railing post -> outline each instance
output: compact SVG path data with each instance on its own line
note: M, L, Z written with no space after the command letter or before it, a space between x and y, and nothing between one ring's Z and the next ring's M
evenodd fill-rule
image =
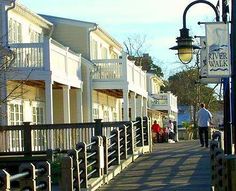
M147 117L143 117L143 125L144 139L144 145L150 145L150 134L151 136L149 129L150 128L149 123L149 118Z
M136 124L136 128L138 129L140 129L136 132L140 135L136 141L140 141L139 142L137 146L142 147L144 146L144 141L143 126L143 121L141 117L137 117L136 120L137 121L139 122Z
M80 174L79 176L80 171L79 166L79 154L77 150L75 149L71 149L73 150L69 150L67 154L68 154L68 156L72 157L73 161L73 180L74 178L73 187L74 188L78 191L80 191Z
M104 154L104 174L108 174L108 140L106 136L102 136L103 140Z
M31 129L32 129L30 125L30 122L24 122L24 148L25 156L27 157L31 157L32 155L32 134Z
M11 190L10 185L10 175L7 171L3 170L0 170L0 190L5 191L9 191Z
M95 123L95 136L102 136L102 121L101 123L102 119L94 119Z
M102 169L104 169L104 154L103 141L101 137L99 136L94 136L96 137L92 137L92 142L96 141L96 144L91 146L91 150L92 152L96 152L96 155L94 155L93 159L97 160L96 161L95 165L94 166L97 171L95 172L97 173L94 173L93 177L101 177L102 175Z
M82 182L81 184L81 188L88 188L88 178L87 174L88 176L87 167L87 148L86 143L82 142L81 142L77 144L76 147L77 150L82 150L79 153L79 159L83 160L82 161L79 165L80 172L81 171L83 172L80 175L80 181Z
M134 127L133 122L130 122L129 126L127 128L127 140L128 154L133 154L134 152L135 147L134 144Z
M49 191L53 190L51 188L51 167L49 162L45 161L46 162L40 162L36 164L36 168L39 169L44 169L43 171L38 173L37 176L37 180L38 184L43 184L45 185L44 188L41 188L42 191Z
M29 176L27 176L23 178L21 178L19 182L20 182L20 190L23 190L28 189L32 191L36 191L36 184L35 177L36 179L35 166L31 163L24 163L26 164L22 164L19 168L19 172L21 173L25 172L29 172Z
M111 142L111 144L115 143L114 147L113 147L116 152L115 151L114 158L115 156L117 160L114 160L117 162L114 164L119 165L120 163L120 133L118 129L114 129L113 131L112 129L111 135L112 135L116 134L114 135L116 136L112 137Z
M120 139L122 139L121 144L122 145L124 146L120 149L121 154L122 152L123 154L121 157L121 159L127 159L127 126L125 125L122 127L120 127L120 132L121 130L120 135Z
M64 157L63 157L61 165L61 175L62 173L61 180L61 189L64 191L72 191L73 189L73 161L72 157L66 156Z

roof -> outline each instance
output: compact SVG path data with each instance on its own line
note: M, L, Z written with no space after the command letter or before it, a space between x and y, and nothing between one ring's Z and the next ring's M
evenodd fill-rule
M17 2L15 5L16 5L14 9L13 10L22 15L33 22L34 23L35 23L44 28L49 29L51 30L53 26L53 24L36 13L32 11L23 5Z

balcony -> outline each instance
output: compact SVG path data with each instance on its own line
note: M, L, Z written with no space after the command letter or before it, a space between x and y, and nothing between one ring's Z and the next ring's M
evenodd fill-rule
M168 91L167 93L152 94L149 99L149 103L148 104L150 109L161 111L166 111L169 115L176 114L178 112L177 105L177 97L172 94L172 93Z
M81 82L81 55L75 53L70 51L68 47L64 47L64 46L51 39L45 38L43 43L21 43L9 44L10 48L15 54L15 59L14 63L12 63L11 67L11 71L24 71L25 73L30 72L31 74L29 78L33 80L37 80L37 76L41 80L40 75L44 74L52 75L53 80L59 83L66 84L74 86L80 86ZM20 78L18 74L17 77Z
M123 52L122 58L116 59L107 59L93 60L93 61L96 65L92 73L93 73L92 77L94 88L101 89L99 88L110 89L121 89L127 86L129 90L136 92L146 97L147 96L146 77L146 72L141 69L141 67L136 66L133 61L131 61L127 59L127 55Z

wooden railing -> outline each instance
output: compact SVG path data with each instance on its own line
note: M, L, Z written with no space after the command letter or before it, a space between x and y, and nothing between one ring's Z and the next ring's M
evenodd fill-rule
M80 190L81 188L88 189L95 189L108 181L113 175L117 174L117 168L121 170L128 164L132 162L141 154L145 152L151 152L151 142L149 118L145 117L143 118L139 118L135 121L121 122L102 122L98 120L94 123L76 124L72 124L44 126L42 125L31 126L28 124L20 127L13 126L13 130L8 127L1 127L0 131L2 134L13 131L20 131L24 136L21 150L12 152L13 151L7 151L0 153L7 161L7 156L15 157L15 162L19 160L19 156L23 155L20 162L30 161L35 162L39 158L32 155L47 154L44 160L47 160L49 150L51 158L53 158L53 154L59 152L66 153L61 162L61 174L63 175L61 179L61 190ZM86 137L81 138L90 138L86 142L81 140L79 132L75 137L77 137L71 143L72 146L67 145L62 148L46 150L50 141L47 139L52 131L53 136L57 132L57 137L61 133L67 142L68 133L70 139L74 132L75 133L80 131L75 131L75 129L81 130L82 134L90 131L92 133ZM20 174L12 175L12 176L3 169L0 173L0 190L5 191L11 189L11 177L16 177L20 176L21 178L28 177L33 184L39 188L48 185L47 190L51 190L51 185L45 184L45 182L35 181L40 184L34 184L35 177ZM33 142L28 140L32 140L32 135L35 130L40 130L41 126L41 132L36 135L39 137L45 137L46 146L40 148L40 151L35 151ZM34 174L38 172L38 170L32 167L35 170ZM82 132L83 126L86 132ZM32 186L26 189L33 189ZM64 138L60 140L64 143ZM50 174L46 176L49 178ZM60 143L59 146L64 144Z

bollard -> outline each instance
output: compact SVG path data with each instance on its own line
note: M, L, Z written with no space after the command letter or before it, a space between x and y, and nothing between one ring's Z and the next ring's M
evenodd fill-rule
M80 181L82 182L80 186L82 188L88 188L88 179L87 174L88 176L87 165L87 148L86 143L82 142L81 142L76 145L76 149L79 150L79 159L83 161L79 164L79 168L81 172L80 177Z
M19 169L19 173L23 173L27 172L30 174L26 176L21 178L19 181L20 185L20 190L30 189L28 190L32 191L36 191L36 183L35 179L36 177L35 170L35 166L31 163L25 163L21 165L20 165Z
M63 157L61 164L61 175L62 173L61 180L61 186L63 191L72 191L73 189L73 161L72 157L66 156L67 157Z
M40 171L37 174L37 187L41 186L41 191L51 191L51 167L49 162L45 161L46 162L40 162L36 164L36 168L38 169L35 169Z
M79 154L77 150L75 149L71 149L73 150L69 150L67 154L68 154L68 156L72 157L73 161L73 176L74 180L73 185L74 189L77 189L75 190L80 191L80 179L79 170L80 172L79 167Z
M0 190L3 191L10 191L11 187L10 189L10 175L7 171L3 170L0 170Z

